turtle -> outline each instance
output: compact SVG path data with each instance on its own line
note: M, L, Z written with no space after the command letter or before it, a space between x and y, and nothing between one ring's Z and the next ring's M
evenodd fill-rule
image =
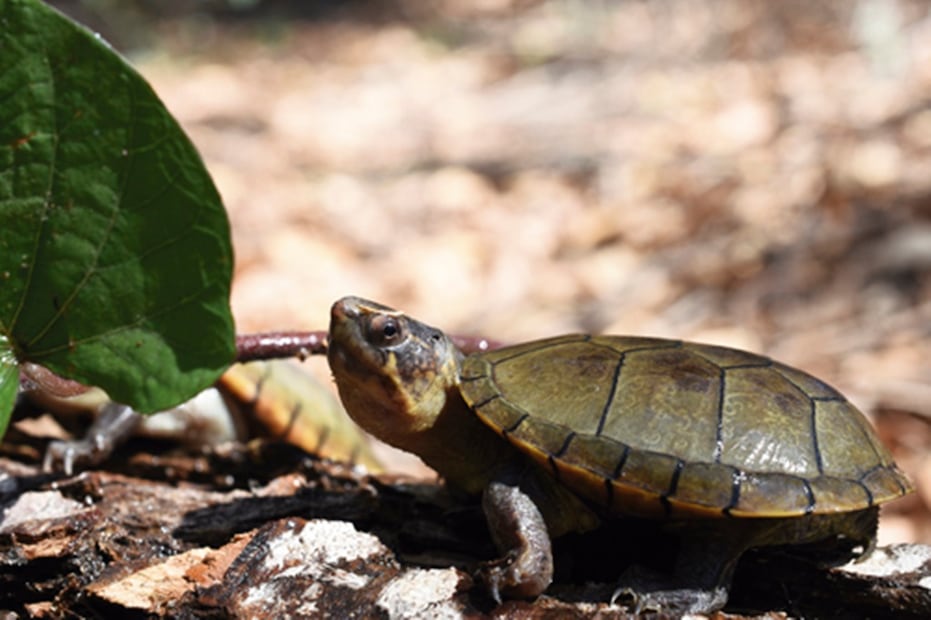
M477 573L493 598L535 598L546 590L553 578L552 539L567 533L591 530L628 517L656 520L681 539L674 569L668 576L629 569L619 576L617 594L629 595L637 609L659 609L685 613L707 613L724 607L737 559L750 548L832 541L864 554L874 548L879 506L913 490L864 416L834 388L804 372L756 354L730 348L662 338L581 334L560 336L465 355L443 332L382 304L347 296L332 305L327 357L341 399L349 415L365 430L392 445L418 455L453 487L481 497L481 507L501 557L485 564Z
M83 438L71 440L50 441L43 464L45 471L60 470L69 475L76 464L84 466L104 461L117 446L133 434L180 441L193 446L218 445L227 441L263 437L284 441L321 457L363 467L370 473L378 472L382 467L366 438L347 416L327 385L317 380L290 360L270 359L234 364L209 388L177 407L145 417L127 406L110 400L106 393L96 387L69 397L58 396L36 384L22 394L36 405L56 413L88 412L94 415L94 422Z

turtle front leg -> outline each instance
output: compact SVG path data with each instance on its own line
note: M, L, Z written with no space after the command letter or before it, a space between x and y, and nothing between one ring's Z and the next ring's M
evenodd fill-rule
M542 593L552 582L553 572L553 559L550 538L545 521L537 505L520 487L493 480L484 491L482 501L483 508L493 540L503 557L484 565L479 572L479 577L487 586L492 597L500 604L502 596L509 598L533 598Z

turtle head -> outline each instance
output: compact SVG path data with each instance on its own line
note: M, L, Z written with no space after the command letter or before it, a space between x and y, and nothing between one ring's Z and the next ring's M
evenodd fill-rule
M332 306L328 348L328 360L342 400L352 418L361 426L379 438L400 448L410 450L419 432L429 429L446 406L448 397L457 388L459 352L444 333L388 307L356 297L345 297Z

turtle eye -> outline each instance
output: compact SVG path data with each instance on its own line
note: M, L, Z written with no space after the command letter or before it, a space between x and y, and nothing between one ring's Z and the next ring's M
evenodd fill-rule
M377 315L371 319L368 326L367 333L368 340L373 344L377 346L387 346L395 343L399 341L403 338L403 332L401 324L396 317L384 315Z

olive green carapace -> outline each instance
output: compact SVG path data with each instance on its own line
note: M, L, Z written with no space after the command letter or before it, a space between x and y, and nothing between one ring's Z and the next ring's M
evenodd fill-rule
M695 517L775 517L855 511L895 499L911 488L861 414L834 389L807 374L756 355L732 349L669 340L611 336L563 336L470 356L462 362L461 388L464 399L484 421L578 493L616 514Z

